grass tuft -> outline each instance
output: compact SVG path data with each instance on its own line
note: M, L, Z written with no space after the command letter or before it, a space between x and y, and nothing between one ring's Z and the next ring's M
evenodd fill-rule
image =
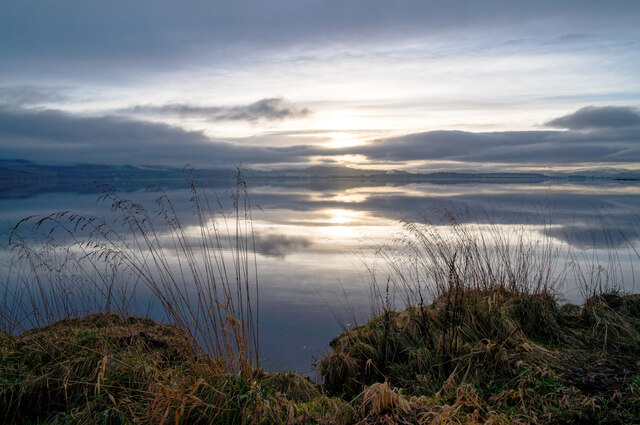
M357 364L341 377L341 386L330 367L320 368L327 381L326 389L362 405L365 423L413 423L444 420L465 423L570 423L582 421L625 423L640 415L637 403L637 377L640 373L636 353L640 343L640 322L630 308L638 297L609 293L588 301L582 306L559 307L553 296L542 294L524 295L497 288L493 291L465 290L460 293L455 329L451 329L451 317L446 294L421 309L413 308L376 317L366 324L345 332L332 342L333 352L324 359L329 365L347 357ZM387 350L386 357L371 355ZM366 352L358 348L370 347Z

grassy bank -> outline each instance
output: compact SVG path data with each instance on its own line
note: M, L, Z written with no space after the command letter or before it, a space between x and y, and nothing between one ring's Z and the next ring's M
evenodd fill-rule
M590 298L583 306L560 305L549 295L523 295L496 288L487 291L469 290L443 295L430 305L398 312L386 311L368 323L340 335L331 342L332 350L318 365L325 385L317 385L295 373L269 374L258 370L224 374L212 358L202 354L184 331L146 319L131 318L124 320L112 313L64 321L15 336L3 334L0 355L0 407L5 423L25 424L105 423L109 424L144 423L294 424L461 423L636 423L640 417L640 368L637 355L640 344L640 296L610 293Z
M640 419L640 366L637 355L640 344L640 296L610 293L592 297L582 306L560 305L548 294L526 295L495 288L487 291L467 290L445 294L428 307L408 309L399 313L387 311L367 324L347 332L332 341L333 352L323 359L319 367L325 379L325 388L331 393L353 401L367 423L573 423L637 423Z
M294 373L268 373L260 369L258 269L250 201L240 174L229 214L217 198L199 190L194 180L190 180L192 222L182 222L169 198L159 190L154 211L107 191L103 197L116 217L115 221L63 212L21 220L9 235L13 256L6 276L0 276L0 421L9 424L316 424L607 423L640 423L640 296L621 293L625 285L621 254L634 264L640 256L628 239L620 248L613 237L589 249L551 238L550 227L505 226L486 220L460 220L448 211L438 223L405 221L398 241L375 248L376 262L370 266L372 317L368 323L345 332L331 342L332 350L317 363L320 385ZM138 286L152 295L167 326L141 317L145 306L137 303ZM567 278L577 283L585 301L581 306L560 303L562 287Z
M256 370L252 373L221 373L221 367L213 358L203 355L201 350L191 344L188 333L171 326L160 325L148 319L131 318L124 320L114 314L98 314L79 319L67 320L17 336L3 335L0 347L0 416L5 424L184 424L321 423L326 418L333 418L331 423L345 423L351 420L351 408L344 401L323 395L318 387L306 378L291 373L267 375Z

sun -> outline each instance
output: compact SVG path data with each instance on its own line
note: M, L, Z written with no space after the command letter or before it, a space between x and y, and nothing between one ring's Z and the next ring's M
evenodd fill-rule
M324 211L327 214L328 218L327 222L331 224L343 224L354 223L362 214L361 212L357 211L342 209L329 209Z
M362 140L358 139L348 132L332 132L327 135L331 140L325 144L326 147L335 148L343 148L355 146L363 144Z

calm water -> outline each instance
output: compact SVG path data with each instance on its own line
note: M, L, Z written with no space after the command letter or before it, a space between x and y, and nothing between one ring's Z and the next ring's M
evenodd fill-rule
M545 232L559 242L571 234L571 243L596 254L600 248L629 241L637 247L639 238L637 213L640 209L640 185L634 182L590 181L575 183L560 181L525 184L470 183L450 184L417 183L408 185L374 184L370 182L322 180L303 184L273 182L268 185L249 182L258 257L258 271L261 288L260 325L261 351L266 367L272 370L293 369L302 372L312 371L312 361L328 349L328 342L341 332L341 324L348 327L365 320L369 311L368 280L363 260L374 258L374 247L395 238L401 230L400 219L421 220L427 217L437 223L442 211L455 211L464 220L489 221L505 226L524 225L535 238ZM3 229L8 229L23 217L63 210L72 210L80 214L108 216L108 204L96 203L97 193L19 193L15 191L0 198L0 221ZM166 189L186 226L197 225L189 201L191 194L186 189ZM625 277L624 284L628 290L635 290L632 265L638 258L626 247L618 262ZM153 208L156 195L140 189L126 192L121 195ZM568 301L580 301L580 293L569 281L564 289ZM214 189L219 197L228 204L230 188L220 185Z

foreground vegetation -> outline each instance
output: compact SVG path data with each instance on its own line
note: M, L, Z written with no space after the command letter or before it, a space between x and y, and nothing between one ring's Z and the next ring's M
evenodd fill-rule
M3 334L0 346L0 407L5 424L65 424L69 423L122 424L152 423L163 424L245 424L516 423L637 423L640 417L640 366L637 355L640 344L640 296L610 293L590 298L583 306L559 305L548 295L524 295L497 288L488 291L466 290L445 294L430 305L398 312L386 311L366 324L342 334L331 343L333 350L318 365L325 384L321 386L293 373L267 374L257 369L252 372L220 373L220 366L191 343L188 333L147 319L129 318L125 320L115 314L101 314L61 322L14 336Z
M365 423L635 423L640 422L640 366L637 355L640 344L640 296L610 293L590 298L583 306L560 305L548 294L526 295L495 288L489 291L473 290L453 291L444 295L428 307L408 309L399 313L387 311L367 324L342 334L331 343L333 350L320 364L327 390L353 402Z
M564 243L552 239L547 225L535 232L522 226L502 226L482 218L462 221L446 211L439 223L406 221L398 241L375 249L379 263L369 265L373 318L366 324L345 332L331 342L332 351L317 363L319 385L294 373L266 373L260 369L258 272L250 204L244 181L238 172L236 190L231 193L232 211L226 214L219 200L199 190L194 180L190 181L193 224L182 222L169 198L159 190L155 212L107 191L102 199L109 202L115 221L63 212L23 219L12 230L9 243L15 255L0 278L0 422L19 425L54 424L506 424L640 423L640 296L624 294L625 276L621 255L628 255L632 270L640 255L628 235L607 229L604 244L577 250L569 233ZM139 285L152 296L169 326L136 316L146 311L136 298ZM581 290L585 302L580 306L560 303L562 285L569 277Z
M351 420L335 416L342 411L347 415L352 411L345 402L322 395L317 387L307 379L291 373L266 375L257 371L253 374L223 374L215 360L202 354L190 341L188 334L172 326L160 325L148 319L131 318L124 320L114 314L98 314L79 319L62 321L47 327L30 331L16 337L3 334L0 346L0 417L6 424L64 424L79 423L102 424L188 424L299 423L320 422L325 418L334 417L338 424Z

